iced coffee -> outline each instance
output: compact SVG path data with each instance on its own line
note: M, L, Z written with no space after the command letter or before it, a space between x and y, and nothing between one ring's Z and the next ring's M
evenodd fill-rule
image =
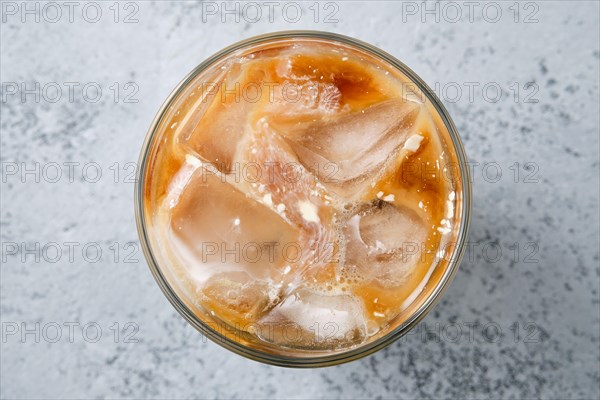
M380 339L409 319L437 289L452 263L462 219L463 190L457 150L445 122L425 91L404 72L377 55L346 42L313 37L296 37L265 40L225 52L186 80L165 109L148 145L143 174L142 209L150 249L163 279L193 316L213 331L252 348L277 354L318 354L347 351Z

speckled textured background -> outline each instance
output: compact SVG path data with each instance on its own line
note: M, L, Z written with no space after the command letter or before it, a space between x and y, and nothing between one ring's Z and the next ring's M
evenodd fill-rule
M0 395L3 399L114 398L495 398L591 399L600 396L599 207L599 6L597 1L540 1L514 6L513 2L479 3L472 12L460 1L461 21L453 22L458 7L441 9L439 23L431 13L421 16L422 2L322 2L316 19L314 2L299 2L303 15L294 23L295 9L276 4L272 23L265 5L259 22L252 21L256 16L209 15L198 2L95 2L103 14L95 24L95 9L78 2L70 23L68 8L59 2L63 16L41 2L38 15L22 14L21 2L2 2L1 51L2 102L1 107L1 315L2 325ZM380 47L408 64L432 86L437 86L462 136L474 170L474 205L470 240L472 246L444 299L410 335L373 356L345 365L317 370L291 370L262 365L233 354L201 338L173 309L156 285L139 250L133 210L133 186L130 176L150 121L172 88L203 59L225 46L252 35L286 29L318 29L351 35ZM33 89L38 81L40 98L21 89ZM93 102L96 86L103 90L98 102ZM62 97L54 102L57 86L62 88ZM56 177L56 164L62 167L62 177ZM495 23L497 7L503 12ZM88 98L80 90L87 84ZM75 89L70 100L68 84Z

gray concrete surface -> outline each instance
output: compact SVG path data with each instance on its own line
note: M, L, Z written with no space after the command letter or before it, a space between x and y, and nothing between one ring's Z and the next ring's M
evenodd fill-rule
M189 1L75 3L70 17L68 5L31 2L25 14L21 2L2 2L1 46L1 118L1 322L0 397L4 399L113 398L499 398L590 399L600 396L599 309L599 6L597 1L536 1L441 5L439 23L434 14L423 14L422 2L315 2L276 3L271 22L268 5L261 2L261 18L249 7L240 19L223 13L221 2L204 5ZM463 137L474 171L474 203L470 250L445 298L412 334L373 356L342 366L312 370L291 370L262 365L239 357L210 342L205 342L173 309L155 284L139 249L133 210L133 184L129 179L147 129L160 104L183 76L209 55L230 44L252 35L285 29L318 29L351 35L380 47L407 63L432 86L437 86ZM303 12L296 23L297 4Z

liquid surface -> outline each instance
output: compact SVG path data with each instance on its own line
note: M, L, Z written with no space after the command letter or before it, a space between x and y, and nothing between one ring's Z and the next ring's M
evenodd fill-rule
M247 334L252 340L283 348L311 350L344 349L359 345L386 332L405 318L445 266L444 256L459 223L457 186L447 169L457 161L441 120L406 76L369 54L342 45L306 39L276 43L231 54L191 81L168 112L152 149L144 198L153 246L165 274L203 321L221 323Z

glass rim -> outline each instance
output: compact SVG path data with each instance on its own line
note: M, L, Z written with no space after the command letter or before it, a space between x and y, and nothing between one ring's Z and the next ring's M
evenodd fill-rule
M390 54L374 46L360 40L340 34L322 31L306 30L290 30L269 33L251 37L237 42L210 56L196 67L173 89L156 114L145 137L140 154L134 192L135 212L136 223L141 246L146 260L153 276L163 293L172 305L186 321L202 334L228 350L250 359L268 364L285 367L310 368L336 365L352 361L369 355L393 343L411 330L433 309L447 289L455 276L465 251L465 243L470 225L472 193L471 180L465 151L457 130L448 112L440 100L426 83L410 68ZM337 41L367 52L385 61L403 73L416 84L438 113L447 129L459 162L460 178L462 182L462 219L452 255L445 270L432 292L414 312L401 324L375 341L363 344L348 350L329 355L293 357L270 353L246 346L221 334L202 321L188 308L171 287L160 268L150 246L144 215L143 195L149 152L159 126L172 103L195 77L219 60L242 48L268 41L291 38L311 38Z

